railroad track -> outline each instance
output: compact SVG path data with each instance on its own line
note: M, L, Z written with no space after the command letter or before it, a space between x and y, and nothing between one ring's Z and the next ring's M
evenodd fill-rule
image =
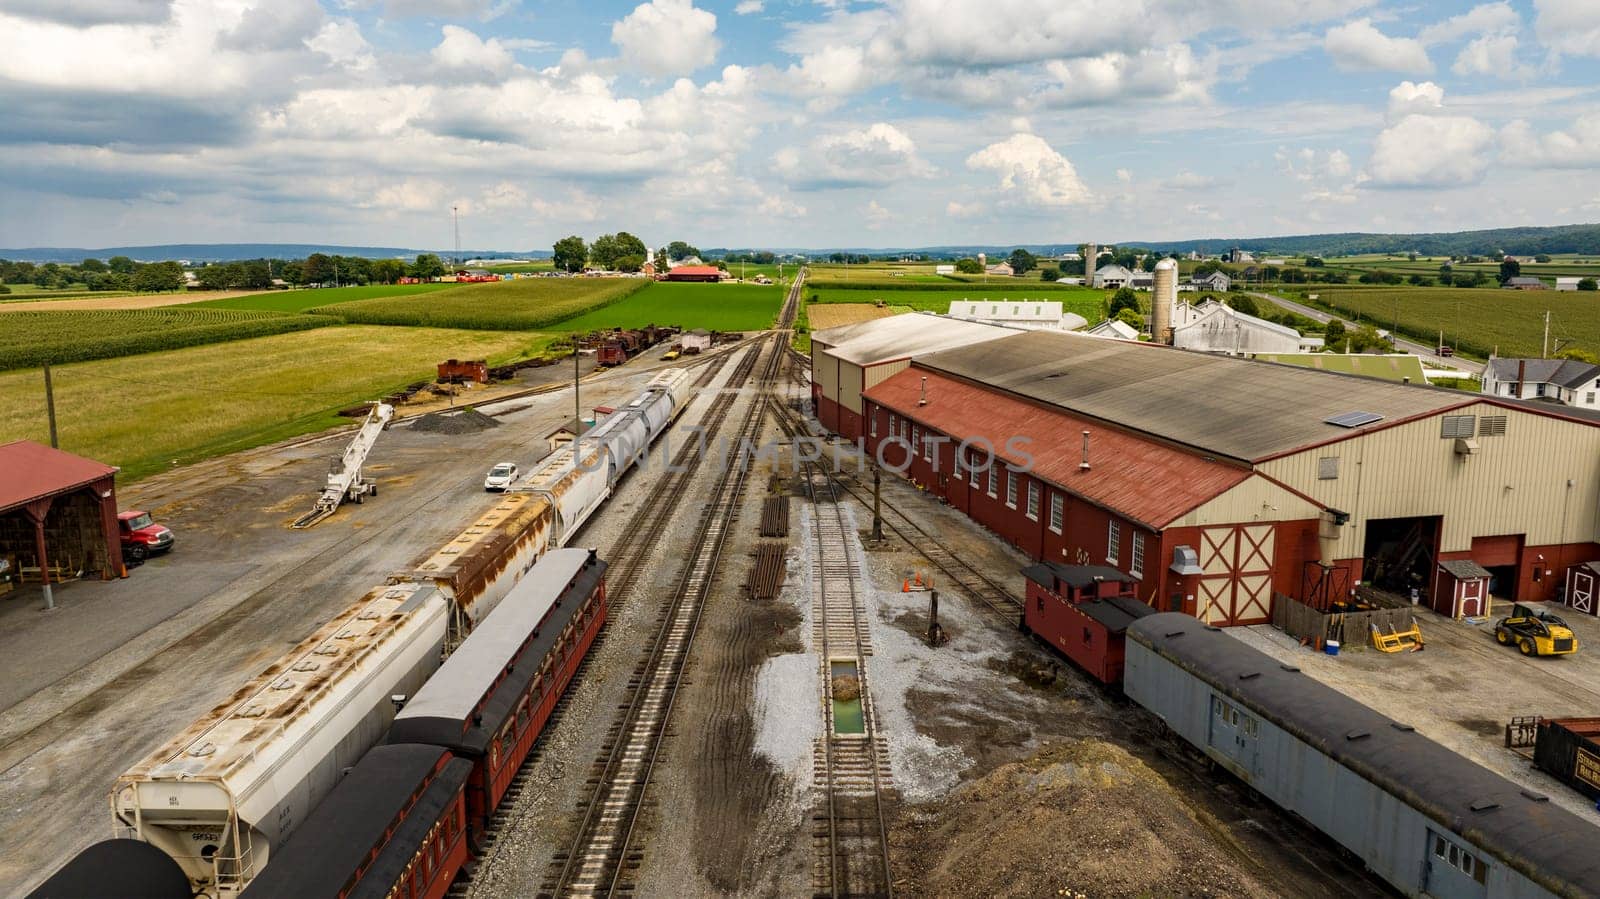
M815 744L815 780L822 788L821 806L813 818L813 842L816 856L813 879L815 897L893 897L884 797L891 781L886 743L879 737L867 679L869 658L872 654L869 624L861 584L863 577L852 530L839 500L834 482L821 467L807 461L806 484L812 503L816 547L812 569L814 591L813 636L819 651L819 672L824 682L824 734Z
M543 897L583 897L631 895L636 888L631 879L642 857L640 816L705 604L714 587L726 539L736 523L750 468L736 454L719 474L702 511L678 581L649 650L629 682L629 697L622 713L612 725L591 776L592 792L582 811L571 845L552 860L550 874L538 894ZM779 326L740 365L760 368L755 387L768 394L777 377L804 277L797 278L780 315ZM670 516L642 517L648 510L642 507L618 545L625 552L641 542L653 545ZM756 443L768 409L763 402L752 401L731 446L737 448ZM658 493L682 497L693 473L685 473L682 484L658 488ZM717 399L728 404L711 412L725 418L737 394L728 392ZM742 385L750 374L748 369L734 373ZM630 588L634 578L625 572Z

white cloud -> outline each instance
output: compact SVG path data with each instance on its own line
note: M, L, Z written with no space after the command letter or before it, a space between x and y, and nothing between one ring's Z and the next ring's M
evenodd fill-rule
M1600 56L1600 19L1591 0L1534 0L1535 16L1535 32L1540 41L1557 52L1582 56Z
M1321 152L1311 148L1303 148L1294 152L1285 147L1279 147L1273 156L1282 170L1299 181L1307 183L1327 179L1338 179L1350 176L1352 169L1351 159L1343 150L1337 149Z
M1203 99L1215 74L1195 59L1192 51L1186 44L1174 44L1164 48L1142 50L1136 54L1110 53L1093 57L1047 62L1044 67L1048 77L1044 91L1024 99L1029 104L1039 102L1053 106L1080 106L1118 102L1138 98L1183 99Z
M611 39L617 46L625 63L647 74L661 76L688 74L714 62L721 44L715 36L716 15L693 6L692 0L648 0L612 26Z
M1481 4L1464 13L1422 29L1417 38L1425 44L1445 43L1470 36L1515 32L1521 28L1521 18L1507 1Z
M563 198L540 196L533 196L529 202L529 210L536 218L552 220L563 224L572 223L590 223L599 220L604 207L603 201L587 192L577 189L569 189Z
M1131 171L1126 168L1119 168L1114 172L1118 180L1123 183L1131 183L1133 176Z
M384 15L391 17L466 18L471 17L490 22L514 8L514 2L490 0L388 0L384 5ZM346 6L371 4L351 4L347 2Z
M894 214L888 209L879 204L876 200L872 200L861 212L864 221L870 230L879 230L894 218Z
M1058 207L1089 202L1091 194L1080 179L1072 163L1040 137L1030 134L1015 134L1004 141L992 144L970 155L966 161L967 167L975 171L990 171L999 175L998 189L1009 199L1023 205L1042 207Z
M515 64L510 51L494 38L484 40L468 29L453 25L445 25L442 29L442 40L431 52L432 61L439 69L454 72L475 72L503 76Z
M1489 165L1488 153L1494 141L1494 132L1490 127L1471 117L1438 115L1410 115L1378 134L1364 174L1367 184L1378 187L1449 187L1474 184L1481 180Z
M1412 114L1427 114L1438 110L1443 107L1444 89L1430 80L1418 83L1403 81L1389 92L1388 116L1393 122Z
M764 8L764 4L763 0L741 0L735 7L735 14L743 16L762 12Z
M1227 182L1214 176L1202 175L1186 170L1166 180L1161 185L1164 189L1180 191L1199 190L1206 190L1225 185Z
M172 0L5 0L4 12L14 15L76 25L143 22L148 23L161 22L169 16Z
M962 219L971 219L983 215L984 209L979 202L963 203L956 201L949 201L946 206L946 215L951 218Z
M1543 168L1574 169L1600 168L1600 113L1589 113L1578 117L1570 128L1538 135L1528 122L1521 120L1513 121L1501 131L1502 154L1507 163Z
M1377 29L1370 18L1363 18L1332 28L1325 35L1324 48L1339 69L1347 71L1392 71L1410 73L1427 73L1432 71L1433 66L1422 43L1416 39L1391 37Z
M313 37L304 40L308 48L325 55L334 62L354 70L362 71L372 69L376 62L371 47L364 37L358 24L352 19L337 19L327 21Z
M1465 76L1476 74L1491 75L1504 78L1527 78L1532 76L1534 69L1523 63L1519 46L1519 38L1511 34L1481 36L1466 45L1460 52L1452 67L1454 74Z
M902 131L889 123L879 122L864 128L819 137L802 149L786 147L775 154L774 165L798 189L821 189L884 186L902 179L926 178L934 174L934 168L919 156L914 141Z

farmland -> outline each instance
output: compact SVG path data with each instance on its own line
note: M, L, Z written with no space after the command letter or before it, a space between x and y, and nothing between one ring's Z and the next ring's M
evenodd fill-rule
M359 300L413 295L457 288L463 286L452 283L374 285L280 291L261 291L190 303L193 307L284 312L303 312L313 307Z
M536 330L630 296L652 283L643 279L542 278L456 286L450 290L427 296L394 296L355 300L310 308L307 312L330 315L351 323L498 330Z
M149 355L60 366L52 370L62 449L124 467L119 484L183 463L313 432L341 423L335 411L430 375L434 361L449 358L486 358L495 364L536 354L549 344L550 335L409 328L352 326L328 328ZM0 373L0 442L18 439L48 440L42 383L38 370Z
M557 330L585 332L598 329L618 327L633 328L653 323L679 325L686 329L702 328L723 331L743 331L770 328L785 295L782 287L740 284L686 283L660 283L642 282L650 285L618 302L560 322Z
M1542 291L1534 292L1510 291L1493 288L1378 288L1348 289L1336 287L1309 290L1318 299L1301 301L1380 328L1398 327L1400 333L1429 344L1437 341L1442 328L1445 342L1466 353L1482 357L1497 348L1500 355L1538 356L1541 350L1545 311L1551 311L1552 352L1559 340L1562 347L1600 353L1600 301L1594 293Z
M1054 285L1042 285L1019 281L1003 284L999 290L993 285L977 285L957 284L953 290L939 285L896 285L890 289L863 289L817 288L808 280L805 290L807 300L816 295L818 303L871 303L880 299L887 305L906 306L916 310L948 313L950 302L967 299L978 300L1045 300L1062 302L1064 311L1079 314L1092 324L1104 318L1104 308L1110 293L1102 290Z
M320 316L173 307L155 309L30 312L6 313L0 333L0 370L32 367L48 361L56 364L116 357L319 328L336 323L336 319Z

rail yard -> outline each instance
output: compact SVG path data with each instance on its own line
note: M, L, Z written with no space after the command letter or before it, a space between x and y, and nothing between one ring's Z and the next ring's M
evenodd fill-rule
M448 895L461 897L735 895L860 897L1002 895L1593 896L1595 819L1565 797L1553 803L1486 739L1467 747L1443 717L1413 721L1366 685L1383 670L1318 654L1300 675L1294 646L1246 624L1232 639L1179 610L1155 614L1128 588L1117 606L1100 585L1138 581L1114 568L1039 563L1038 554L922 482L861 465L859 449L819 422L813 363L788 347L804 279L795 281L774 329L670 363L646 352L566 385L363 431L362 502L331 503L312 528L292 529L349 432L241 453L147 480L127 496L182 533L181 551L157 557L125 579L61 590L61 609L7 633L9 658L28 659L3 693L0 893L90 896L114 877L156 896ZM1081 643L1118 639L1114 665L1085 666L1082 644L1058 645L1044 602L1069 602L1086 623ZM1340 774L1326 784L1292 780L1269 760L1314 749ZM586 435L554 448L546 439L578 407L603 409ZM1583 667L1554 712L1573 715L1600 698ZM522 472L505 494L484 496L481 473L504 461ZM1489 641L1479 654L1486 666L1529 663ZM1362 804L1337 810L1304 797L1339 792ZM1221 750L1214 738L1219 713L1237 739ZM1101 633L1106 602L1130 618ZM1330 724L1303 717L1298 702L1327 708ZM1540 827L1578 848L1552 850Z

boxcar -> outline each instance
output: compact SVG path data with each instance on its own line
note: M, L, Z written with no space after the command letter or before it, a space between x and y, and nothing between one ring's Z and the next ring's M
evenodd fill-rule
M1592 799L1600 799L1600 718L1541 719L1537 727L1534 760L1536 766Z
M464 790L472 765L436 746L387 745L374 748L350 771L242 895L247 899L348 899L438 899L445 895L459 870L470 859Z
M26 897L29 899L106 899L109 895L122 899L190 899L192 892L189 880L181 867L166 853L146 842L129 839L111 839L88 846Z
M552 549L397 715L387 740L391 743L426 743L444 747L473 763L467 795L470 819L480 832L486 825L587 652L606 615L604 580L606 564L586 549Z
M1160 717L1178 735L1279 806L1305 820L1357 856L1404 895L1457 899L1596 896L1600 888L1600 828L1385 716L1187 615L1161 612L1129 626L1124 689L1129 697Z

